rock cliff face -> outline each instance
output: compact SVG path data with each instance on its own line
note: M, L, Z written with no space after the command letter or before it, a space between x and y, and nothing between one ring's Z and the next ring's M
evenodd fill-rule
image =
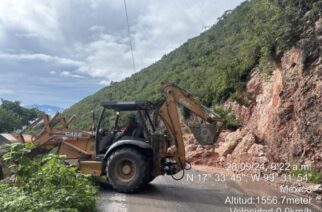
M322 59L321 55L322 45L322 18L316 22L314 26L308 28L294 47L283 53L275 62L275 68L271 76L264 76L260 74L259 67L254 68L247 86L247 92L250 96L252 101L249 107L242 106L235 102L229 100L223 105L244 122L244 126L236 132L223 133L217 148L210 153L205 154L214 156L208 160L203 153L197 153L201 147L194 149L192 142L188 145L188 160L199 163L202 161L207 164L216 164L220 165L227 161L249 162L260 161L282 161L299 164L314 164L317 168L321 168L322 164ZM210 152L209 148L203 152Z

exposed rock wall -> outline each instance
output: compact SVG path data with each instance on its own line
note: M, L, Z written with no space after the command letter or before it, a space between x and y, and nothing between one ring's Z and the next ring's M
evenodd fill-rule
M199 163L221 165L226 161L250 162L259 161L285 161L298 164L313 164L318 168L322 168L322 59L321 55L322 45L322 18L312 27L307 29L295 46L289 50L283 53L281 57L276 62L276 67L271 76L262 76L258 67L254 68L247 86L247 91L253 101L248 108L235 102L228 101L223 105L244 121L244 127L235 132L227 133L222 134L218 147L210 153L209 147L205 148L203 152L200 146L194 148L191 140L188 149L188 160ZM207 159L206 155L212 155L212 158Z
M255 69L252 77L247 86L247 91L256 101L253 107L243 109L248 112L244 112L240 106L235 103L227 103L226 106L231 109L244 120L245 126L243 130L251 132L272 149L282 160L297 163L313 163L321 166L322 156L322 59L321 55L322 43L322 19L319 19L313 28L307 30L297 45L284 53L280 61L276 61L277 65L270 79L260 76L259 72ZM250 114L248 117L243 114Z

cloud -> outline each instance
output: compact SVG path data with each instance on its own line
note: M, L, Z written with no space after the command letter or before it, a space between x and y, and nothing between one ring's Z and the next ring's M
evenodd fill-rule
M3 0L0 4L0 20L7 29L15 29L17 38L24 39L34 39L38 37L49 40L53 40L54 44L44 43L37 43L44 51L40 53L18 54L12 54L4 53L0 54L0 59L21 60L39 60L64 65L74 66L76 72L96 78L103 78L107 81L118 81L132 74L133 70L131 55L126 29L126 25L123 2L114 0L107 2L102 0L76 1L69 0L63 5L59 1L49 0L46 4L39 0L34 0L32 4L22 1L18 1L14 3L10 0ZM127 1L131 37L134 47L134 54L137 71L156 61L177 47L190 37L198 35L206 27L211 26L224 11L238 4L240 0L227 1L221 0L216 1L206 0L199 2L189 0L173 1L168 0L148 2L141 0L134 1Z
M101 32L105 31L105 27L103 26L94 25L90 27L89 30L89 31L96 32Z
M185 41L193 36L197 35L214 24L219 16L224 12L223 8L226 1L221 0L214 4L213 1L204 1L200 3L193 1L186 0L181 2L175 1L154 1L153 4L145 4L144 1L137 1L135 6L132 1L128 6L130 23L131 38L134 48L134 58L137 71L155 62L164 55L176 48ZM81 50L87 55L84 59L85 65L80 67L77 71L91 76L104 78L105 81L118 81L134 73L132 63L129 41L126 30L125 19L124 20L123 30L116 33L107 33L105 32L109 27L95 25L90 28L90 31L100 34L95 40L82 45ZM139 9L139 6L142 13L133 14L131 11ZM102 6L102 1L94 1L96 6ZM236 5L241 1L231 1L231 5ZM124 12L120 10L120 14ZM217 8L221 3L222 5Z
M69 77L79 78L83 78L85 77L77 74L74 74L68 71L63 71L59 74L60 76Z
M11 89L1 88L0 89L0 93L1 95L6 94L14 94L15 92L15 91Z
M4 41L5 35L4 31L5 33L5 31L2 23L0 19L0 44Z
M99 84L106 86L110 83L110 82L106 80L102 80L98 82L100 83Z
M102 78L108 81L116 81L120 80L134 72L131 66L127 61L131 61L131 55L129 46L127 44L127 39L122 38L114 36L107 34L102 34L100 39L92 42L84 46L83 50L89 54L85 59L85 64L78 69L77 71L84 74L88 74L93 77Z
M59 11L59 2L52 0L46 1L46 3L41 0L34 0L33 2L20 0L16 1L8 0L0 0L0 20L6 27L10 29L14 28L18 28L23 31L27 32L26 35L32 33L32 35L42 38L50 40L56 40L61 38L58 15Z
M17 33L13 34L17 37L34 38L33 37L37 38L39 36L35 33L29 32L31 33Z
M128 36L123 1L115 0L66 0L62 1L52 0L45 1L41 0L0 0L0 68L1 72L0 83L0 96L10 99L18 99L27 104L40 103L56 103L65 107L96 91L103 86L109 85L111 81L119 81L134 73ZM200 1L188 0L157 0L153 1L139 0L127 1L127 5L129 21L136 71L148 66L185 42L189 38L199 35L208 27L213 25L221 14L226 10L231 9L238 5L242 0L204 0Z
M83 62L57 56L53 56L44 54L12 54L0 53L0 59L7 60L37 60L47 62L53 62L57 64L64 65L69 65L79 67L85 64Z

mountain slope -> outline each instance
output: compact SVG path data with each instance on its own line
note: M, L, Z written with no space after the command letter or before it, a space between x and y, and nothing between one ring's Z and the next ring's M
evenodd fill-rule
M252 100L248 106L242 105L233 99L228 99L222 106L243 121L244 125L236 131L231 132L225 131L220 134L215 150L211 148L203 147L197 143L192 135L185 135L187 157L186 159L194 164L203 164L225 168L232 164L236 164L237 172L248 173L264 172L268 173L277 172L281 173L282 169L263 170L242 168L241 164L264 164L271 165L275 163L282 164L291 164L290 172L298 176L305 175L308 181L322 184L322 104L322 15L318 21L306 24L307 28L301 35L299 39L292 48L282 53L280 58L274 61L274 70L270 76L263 75L259 66L254 67L246 87L246 92ZM316 194L311 194L314 196L322 195L316 190Z
M75 113L78 120L74 127L86 129L91 126L89 111L94 109L98 111L100 102L107 100L156 99L160 97L158 89L160 82L166 80L171 81L190 91L208 105L213 105L222 102L230 96L236 96L244 91L250 70L258 64L264 72L269 73L273 70L270 60L279 58L281 54L299 39L300 33L304 30L306 22L313 22L319 17L321 9L321 1L317 0L294 1L260 0L252 0L243 3L232 11L227 11L211 29L188 41L168 55L164 55L161 60L120 82L113 83L79 102L64 112L68 117Z

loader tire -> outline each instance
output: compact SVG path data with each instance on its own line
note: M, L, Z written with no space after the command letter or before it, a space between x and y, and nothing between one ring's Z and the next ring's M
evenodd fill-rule
M147 158L137 150L133 148L122 148L117 150L109 157L107 161L106 172L108 180L111 184L114 189L120 192L125 193L131 193L141 188L145 183L147 181L149 169L148 166Z
M149 183L155 179L156 178L152 176L153 166L152 159L148 158L147 162L148 164L148 168L147 177L145 178L144 185L148 185Z
M149 176L144 183L144 185L147 185L152 182L155 178L156 177Z

